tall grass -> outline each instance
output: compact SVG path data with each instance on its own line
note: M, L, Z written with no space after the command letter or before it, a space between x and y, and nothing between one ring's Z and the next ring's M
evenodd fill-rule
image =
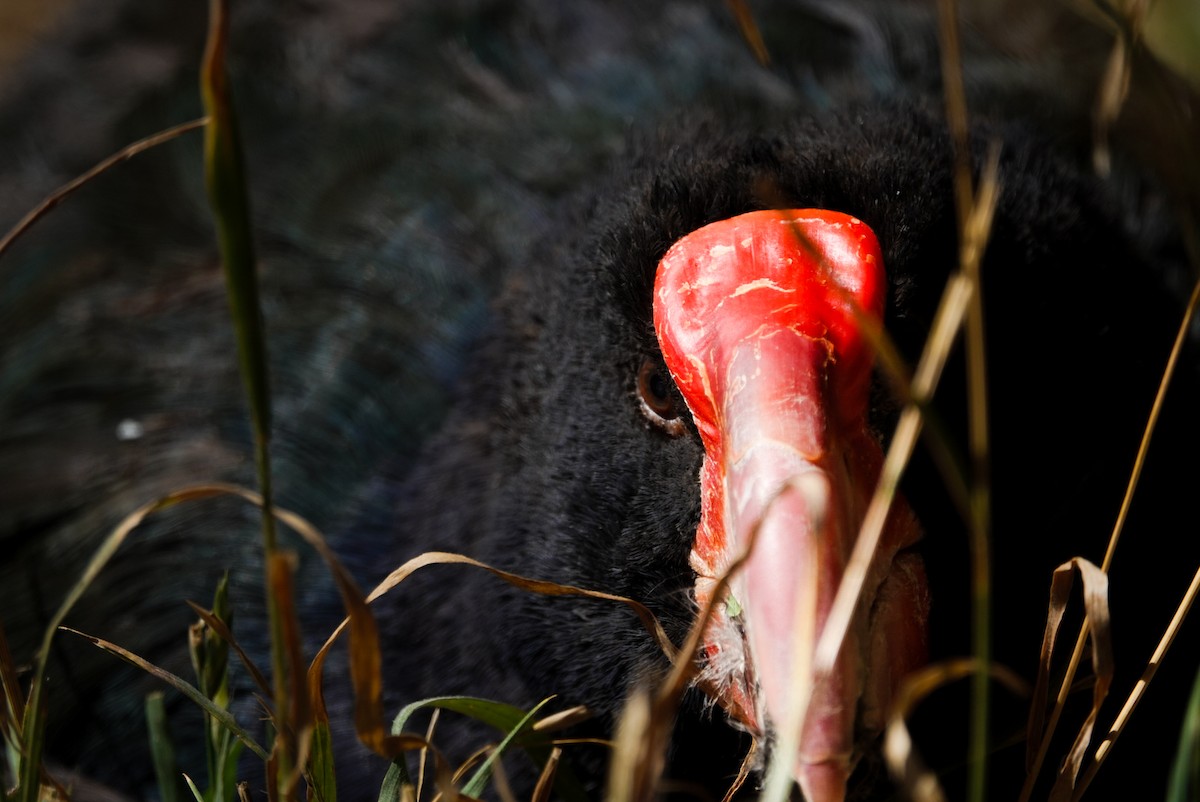
M262 672L238 646L224 584L217 588L212 610L196 609L199 619L189 636L196 684L170 674L120 646L86 635L94 644L157 675L206 711L205 731L195 735L205 746L209 776L204 791L189 777L185 791L174 772L173 747L158 699L147 700L153 758L165 802L174 802L190 791L205 802L233 797L239 756L247 749L265 763L270 799L298 799L301 793L329 802L337 799L330 732L322 692L323 657L344 627L349 633L356 730L361 741L393 762L380 798L509 796L499 756L512 747L525 749L542 771L533 798L539 802L555 790L566 799L582 796L568 773L570 741L556 740L552 733L587 714L577 709L548 714L550 699L527 711L481 698L439 697L408 704L389 725L382 704L382 662L378 631L368 604L426 565L461 562L492 573L528 592L601 598L633 608L676 666L656 693L632 698L615 739L609 801L634 802L657 794L673 712L693 675L702 616L687 644L677 650L648 610L637 601L497 571L457 555L430 553L398 569L368 595L362 593L313 525L272 503L269 450L272 411L253 237L236 116L223 55L228 41L228 11L223 0L212 0L209 42L201 70L206 116L133 143L47 198L0 241L0 253L75 190L142 151L203 127L205 168L237 342L237 355L254 433L260 492L216 484L196 485L154 500L130 514L111 532L55 614L37 652L26 691L0 630L0 667L5 703L2 725L13 802L34 802L48 795L70 796L43 765L46 662L65 617L120 546L147 518L179 505L231 494L261 508L271 671ZM971 484L974 653L971 659L932 668L911 679L887 733L887 752L897 783L919 799L939 799L941 793L904 729L904 716L932 687L972 676L970 800L985 799L989 683L1008 675L991 661L986 419L979 263L986 249L997 192L996 155L979 181L973 181L966 154L967 109L961 84L954 3L940 2L947 116L955 139L957 220L961 233L960 269L947 286L937 324L907 392L912 404L904 412L852 564L864 570L898 481L922 428L922 405L932 394L952 345L965 328L971 369ZM326 561L344 600L348 618L308 664L292 586L295 559L277 544L276 519L294 529ZM499 738L462 766L449 766L437 750L436 726L418 735L403 730L419 709L434 709L473 717L497 729ZM1119 23L1111 69L1097 99L1098 153L1128 91L1131 53L1140 46L1141 11L1102 7L1105 14ZM1032 792L1086 643L1103 644L1103 604L1090 605L1053 707L1035 710L1029 738L1033 757L1024 799ZM1083 727L1074 759L1058 772L1053 799L1077 799L1086 791L1146 685L1142 683L1096 749L1089 739L1102 693ZM258 684L274 735L262 745L229 713L228 679L232 651ZM1176 748L1172 800L1200 793L1200 676ZM1111 542L1115 546L1170 378L1200 297L1198 283L1172 354ZM816 655L817 667L832 665L856 600L851 570ZM1197 590L1195 580L1147 670L1145 684L1152 678ZM783 761L768 771L764 801L778 802L792 791ZM733 8L753 47L765 57L765 50L745 4ZM410 752L433 764L432 788L410 774ZM1047 672L1063 601L1052 612L1042 659ZM1112 546L1101 566L1075 566L1095 585L1112 563ZM1195 208L1184 213L1195 249Z

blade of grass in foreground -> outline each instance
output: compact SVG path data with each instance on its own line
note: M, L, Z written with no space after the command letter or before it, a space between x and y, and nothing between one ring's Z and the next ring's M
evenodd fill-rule
M229 653L231 648L236 649L246 662L253 676L255 670L235 642L229 629L233 621L233 610L228 597L228 571L219 581L215 591L211 613L188 602L201 618L189 628L188 635L191 660L200 691L221 709L228 710L231 699L229 687ZM243 746L218 721L206 715L203 735L207 767L207 787L204 793L206 802L234 799L236 787L236 765ZM271 695L262 682L260 689L265 696Z
M463 793L472 797L479 797L485 789L496 763L516 738L526 732L537 714L553 697L542 700L536 705L508 732L498 746L490 752L488 757L462 789Z
M214 718L225 728L231 732L258 756L263 759L267 759L267 752L260 746L238 725L229 712L217 706L195 687L181 678L150 663L139 656L108 641L64 626L63 630L82 637L101 649L121 658L172 686Z
M195 487L174 492L142 506L121 521L107 537L93 555L80 578L72 587L44 631L42 641L36 654L29 695L23 715L22 742L22 759L18 790L15 799L19 802L36 802L39 797L39 782L41 775L41 756L44 739L45 703L43 678L45 674L52 640L65 618L129 534L151 513L171 506L182 501L219 495L223 492L209 487Z
M228 0L211 0L209 33L201 73L201 94L210 122L205 131L205 176L211 203L237 343L238 361L255 435L255 447L258 482L263 499L262 524L265 564L274 567L276 546L269 459L270 403L266 354L244 167L230 84L225 64L229 35ZM273 764L278 768L273 781L281 799L290 799L293 791L298 747L292 741L291 707L307 710L306 687L295 669L297 661L285 647L285 627L281 610L291 606L278 600L272 588L285 588L288 583L277 577L266 589L271 655L276 738Z
M981 670L1018 696L1026 696L1030 692L1023 680L1009 669L997 664L981 667L971 658L961 658L928 665L904 678L891 707L884 736L883 753L889 772L897 785L907 792L905 797L926 802L939 802L946 798L937 775L927 768L910 736L906 721L925 698L935 691L953 682L978 675Z
M1142 474L1153 435L1182 351L1187 340L1200 305L1200 280L1193 285L1191 294L1164 369L1134 462L1119 512L1109 539L1101 569L1108 573ZM1074 679L1090 628L1086 617L1080 628L1075 645L1045 729L1034 762L1028 767L1026 781L1017 802L1026 802L1030 799L1035 781L1039 773ZM1084 785L1090 781L1085 775ZM1109 749L1102 744L1106 754ZM1157 664L1151 663L1151 670ZM1143 690L1146 685L1138 685Z
M1198 671L1193 687L1186 712L1168 789L1167 802L1183 802L1200 797L1200 671Z
M205 131L205 174L237 340L239 364L257 441L263 449L269 440L270 420L270 403L264 339L244 167L231 89L225 67L225 55L228 42L228 19L225 0L211 0L210 32L201 77L201 91L210 122Z
M183 134L205 126L207 122L207 117L202 117L165 129L126 146L67 183L55 190L30 211L0 239L0 255L4 254L32 225L46 215L73 193L103 173L145 151L175 139Z
M993 144L984 176L976 187L971 176L968 113L959 38L958 6L949 0L939 0L938 6L938 38L946 118L950 128L954 163L954 193L960 239L960 270L973 286L964 326L968 380L968 434L971 468L968 529L971 571L972 652L978 672L972 677L968 743L968 800L980 802L985 798L988 744L989 698L989 678L986 672L991 663L990 482L986 369L980 262L990 234L992 216L998 194L998 145Z
M161 690L147 695L145 702L147 725L150 735L151 757L162 802L181 802L186 797L180 793L182 782L182 776L177 766L174 747L167 728L166 713Z
M447 696L424 699L407 705L396 715L392 725L393 734L400 734L413 715L421 709L449 710L474 719L500 732L506 733L505 737L460 791L468 796L477 797L483 792L496 760L514 743L525 749L538 766L544 770L553 757L550 737L543 734L562 714L556 714L539 721L535 720L537 714L551 699L546 699L529 711L508 704L473 697ZM395 794L401 787L413 785L403 758L397 758L389 769L379 799L396 798ZM556 790L564 799L582 801L587 797L571 774L560 774Z

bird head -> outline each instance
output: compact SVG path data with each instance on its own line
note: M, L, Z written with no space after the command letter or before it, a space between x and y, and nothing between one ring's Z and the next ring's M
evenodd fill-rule
M702 514L690 555L698 604L715 606L704 640L702 685L733 718L757 736L778 737L787 727L797 727L798 753L785 757L808 800L842 800L862 736L879 733L888 703L902 675L924 662L927 592L921 559L910 549L921 536L917 521L902 500L894 506L868 571L864 589L832 670L816 671L814 655L883 463L881 447L867 420L874 348L866 331L880 329L886 284L879 245L870 227L851 216L819 209L750 212L705 226L677 241L659 264L654 291L654 324L666 364L690 411L706 453L700 473ZM741 566L720 598L712 599L719 581L735 563Z

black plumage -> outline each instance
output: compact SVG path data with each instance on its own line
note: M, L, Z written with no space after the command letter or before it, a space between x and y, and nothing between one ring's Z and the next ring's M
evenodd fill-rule
M674 241L705 224L764 206L823 207L854 214L877 232L889 276L888 331L914 362L957 254L949 141L939 101L934 28L924 6L773 4L756 12L777 66L757 66L724 8L487 3L400 11L317 5L290 13L251 3L236 11L245 135L255 180L279 425L275 441L282 501L322 524L364 582L426 548L457 550L519 573L626 595L648 603L678 642L694 615L688 554L699 517L701 445L691 432L671 439L647 423L635 399L639 367L657 355L649 292L658 260ZM1088 112L1108 39L1084 27L1076 62L1019 64L978 34L967 37L976 170L990 141L1001 141L1001 198L984 267L991 396L996 660L1032 673L1051 568L1077 553L1099 560L1192 276L1163 189L1129 163L1107 182L1088 174ZM95 184L6 259L4 519L6 626L19 647L29 639L102 526L156 493L197 478L250 476L243 419L192 147L179 143ZM432 693L475 693L527 706L553 692L598 712L588 731L606 733L631 682L654 679L666 662L624 607L529 597L485 575L444 568L419 577L382 606L391 706ZM70 172L133 136L186 114L198 34L178 45L176 13L127 2L71 29L8 89L9 178L17 210L48 184L38 173ZM204 598L219 566L256 560L249 513L231 506L172 517L113 567L74 624L149 654L182 673L183 596ZM1194 483L1196 356L1186 351L1180 377L1112 583L1127 686L1198 561L1195 543L1161 533L1188 530L1187 491ZM83 716L95 733L51 736L56 756L140 793L140 743L132 735L103 750L94 735L136 730L127 677L88 647L64 640L52 732ZM963 522L928 457L920 454L903 489L926 530L934 657L968 650ZM1135 788L1161 788L1178 727L1181 689L1196 671L1185 632L1176 655L1106 772ZM694 690L685 701L669 774L720 794L747 740ZM964 717L952 697L919 720L933 760L957 791ZM63 63L94 64L108 124L83 133L60 121L78 95L53 81ZM954 443L963 442L962 366L954 362L934 410ZM301 566L306 608L321 622L334 615L318 565ZM872 424L886 440L898 405L882 386L872 396ZM994 761L997 789L1018 782L1020 748L1004 749ZM370 794L379 767L346 760L346 788ZM994 730L1007 737L1024 717L1004 696ZM581 751L576 762L598 784L603 755ZM475 734L447 723L444 736L461 750ZM127 419L141 436L123 443L111 434ZM177 587L149 588L151 574L178 576ZM1182 176L1194 169L1195 151L1177 151ZM885 795L889 786L861 776L855 785ZM246 603L238 626L254 631L254 605ZM36 130L51 131L48 146L28 144ZM252 599L252 571L236 579Z

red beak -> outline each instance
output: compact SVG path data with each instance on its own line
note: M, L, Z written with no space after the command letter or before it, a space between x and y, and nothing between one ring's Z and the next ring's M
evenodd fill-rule
M817 210L754 212L706 226L676 243L659 264L655 290L654 323L666 362L691 411L707 453L702 470L702 518L691 556L701 606L711 597L716 578L753 543L750 559L734 579L706 634L704 684L728 712L757 735L778 735L788 721L800 721L799 752L793 758L793 774L810 802L841 800L858 753L855 735L880 731L893 690L904 674L924 662L927 592L921 560L907 549L920 537L919 527L902 501L894 509L834 671L820 677L812 674L812 657L883 462L879 443L868 427L867 411L873 356L860 324L882 319L884 276L878 242L868 226L846 214Z

